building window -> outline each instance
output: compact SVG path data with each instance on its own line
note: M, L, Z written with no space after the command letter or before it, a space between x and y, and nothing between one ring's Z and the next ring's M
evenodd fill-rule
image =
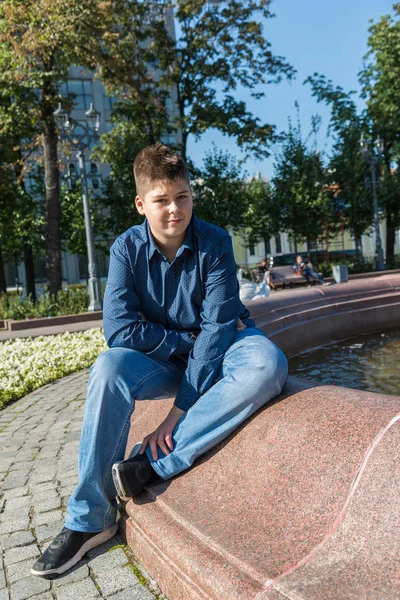
M92 80L70 79L61 85L61 92L63 96L68 96L73 93L73 105L75 109L89 109L92 102L93 104L93 97Z
M250 256L254 256L255 254L255 249L254 245L250 245L249 248L249 252Z
M161 141L163 144L170 145L174 145L176 142L176 137L175 133L171 133L169 134L165 134L161 137Z
M266 239L265 242L265 257L267 254L271 254L271 243L270 239Z
M281 239L280 235L276 235L275 237L275 241L276 251L277 254L282 253L282 248Z

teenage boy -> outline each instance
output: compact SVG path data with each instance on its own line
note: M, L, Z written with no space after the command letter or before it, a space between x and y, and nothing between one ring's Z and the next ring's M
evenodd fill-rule
M117 514L116 495L124 497L134 496L156 479L168 479L189 468L195 459L226 437L246 418L281 391L287 377L287 362L282 352L257 329L239 298L239 289L230 235L222 229L196 218L192 213L192 197L186 165L178 154L165 146L157 144L144 149L134 160L134 173L137 191L136 208L146 219L142 225L131 227L117 239L111 249L109 273L104 301L104 331L109 349L99 357L91 369L79 451L79 484L69 500L65 527L33 566L32 574L42 576L61 574L76 564L87 551L103 543L115 534ZM176 394L175 404L158 428L144 438L138 455L123 461L131 418L137 400L170 397Z

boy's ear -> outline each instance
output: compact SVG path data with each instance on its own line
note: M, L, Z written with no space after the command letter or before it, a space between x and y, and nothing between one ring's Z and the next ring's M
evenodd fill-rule
M137 195L135 199L135 204L136 208L140 215L144 215L145 214L144 207L144 202L141 197Z

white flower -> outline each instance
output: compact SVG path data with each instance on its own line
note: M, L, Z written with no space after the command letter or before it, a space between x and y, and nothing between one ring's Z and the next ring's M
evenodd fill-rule
M19 399L28 393L56 379L90 366L94 362L98 355L107 349L102 330L97 328L77 333L66 333L54 336L42 336L33 338L10 340L0 344L0 408L4 407L8 402Z

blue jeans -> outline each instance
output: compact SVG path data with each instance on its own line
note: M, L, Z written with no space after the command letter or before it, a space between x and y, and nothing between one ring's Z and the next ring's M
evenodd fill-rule
M112 464L124 458L130 425L130 419L137 400L173 397L178 390L184 370L169 362L155 360L138 351L121 348L112 348L100 355L91 369L79 450L79 483L69 501L66 527L75 531L98 532L111 526L117 518L116 491L111 474ZM164 455L159 448L158 460L154 461L148 448L147 454L155 470L161 478L168 479L189 468L194 460L226 437L254 412L280 392L287 378L287 361L283 353L261 332L255 328L248 328L237 333L235 340L226 352L215 384L182 416L173 433L174 449L170 455Z
M307 283L311 282L310 281L310 276L318 280L320 284L324 284L324 281L320 275L313 269L310 267L305 267L302 272L302 274L306 279Z

